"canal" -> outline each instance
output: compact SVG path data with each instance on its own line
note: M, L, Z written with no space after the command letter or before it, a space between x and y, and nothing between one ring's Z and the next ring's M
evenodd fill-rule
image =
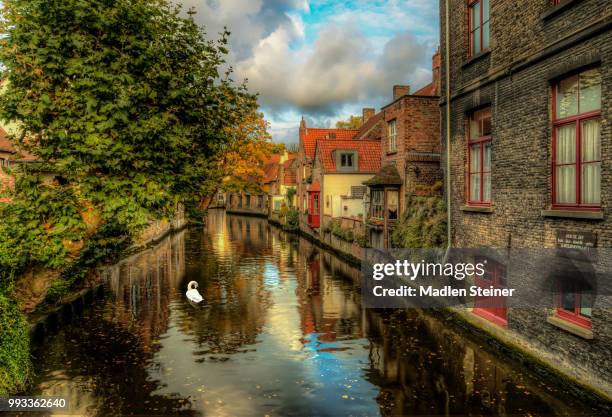
M96 301L83 314L36 345L33 355L37 373L30 395L50 395L68 397L72 414L99 416L121 415L284 416L443 416L447 415L554 416L595 415L591 410L517 364L501 358L448 325L416 309L393 314L361 309L359 288L360 272L304 239L283 232L259 218L233 216L213 210L204 227L184 230L104 271L107 279L103 298ZM205 299L204 305L191 305L184 295L188 281L196 280Z

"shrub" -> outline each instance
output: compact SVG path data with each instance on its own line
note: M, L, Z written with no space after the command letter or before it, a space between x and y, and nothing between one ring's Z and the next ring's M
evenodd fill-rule
M0 396L8 395L24 388L31 371L31 365L29 351L29 334L27 321L24 316L20 313L15 304L2 294L0 294Z
M394 247L417 248L431 248L444 247L446 244L446 233L447 227L446 206L441 196L424 197L411 195L406 196L406 210L397 224L392 234L392 242Z
M294 231L299 229L299 212L296 208L292 208L288 210L286 217L286 229L289 230Z

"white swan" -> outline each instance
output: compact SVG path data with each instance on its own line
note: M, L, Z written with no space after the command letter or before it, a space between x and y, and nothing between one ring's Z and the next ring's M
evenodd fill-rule
M194 303L199 303L203 301L203 297L200 294L197 289L199 284L195 281L191 281L188 285L188 290L186 293L187 298L191 301L196 302Z

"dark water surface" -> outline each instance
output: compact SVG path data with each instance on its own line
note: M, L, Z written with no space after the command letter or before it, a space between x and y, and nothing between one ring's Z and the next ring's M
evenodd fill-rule
M448 415L551 416L593 415L590 410L514 363L496 357L445 324L414 309L392 316L361 309L358 287L360 272L303 239L284 234L262 219L230 216L218 211L211 214L204 229L190 229L170 237L151 250L136 255L105 271L109 279L104 297L73 322L45 340L34 352L38 375L30 395L55 395L69 398L72 414L99 416L177 414L211 416L354 416L397 415L440 416ZM197 280L206 305L192 306L184 296L188 281Z

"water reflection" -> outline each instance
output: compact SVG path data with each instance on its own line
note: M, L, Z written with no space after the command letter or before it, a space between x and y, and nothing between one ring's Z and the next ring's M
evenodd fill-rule
M39 373L32 393L69 396L74 413L89 415L149 414L240 415L531 415L588 415L590 411L571 401L515 364L507 364L441 323L416 310L386 315L361 309L358 287L360 272L310 243L269 226L264 219L230 216L213 211L204 231L194 229L172 236L153 249L137 255L106 271L108 282L106 299L85 312L83 318L46 340L35 352ZM187 282L195 279L205 300L202 305L191 305L184 296Z

